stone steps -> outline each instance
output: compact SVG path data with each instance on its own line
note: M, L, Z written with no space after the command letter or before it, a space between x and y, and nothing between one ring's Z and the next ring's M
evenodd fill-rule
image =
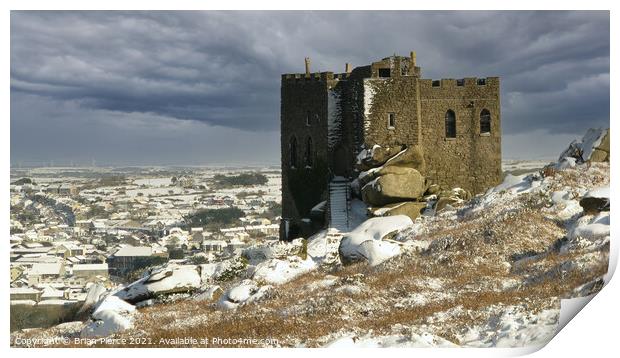
M329 199L330 221L330 228L332 228L342 232L348 231L349 219L349 207L350 189L349 182L341 178L334 178L329 185Z

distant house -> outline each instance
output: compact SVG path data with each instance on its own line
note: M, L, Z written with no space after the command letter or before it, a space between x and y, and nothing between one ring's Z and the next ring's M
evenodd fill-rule
M204 240L202 243L202 247L203 251L210 252L221 252L229 245L223 240Z
M10 301L27 300L31 300L37 302L41 301L42 291L37 289L25 287L10 287Z
M121 248L108 258L109 273L118 276L122 276L134 270L163 262L167 260L167 254L155 253L150 246L125 246Z
M73 276L78 277L89 279L93 279L97 276L108 277L108 263L103 263L101 264L79 264L73 265L72 272L73 272Z
M64 265L60 262L54 263L35 263L32 267L27 273L30 284L35 284L44 282L48 282L57 279L63 275L64 275L65 271Z
M43 286L43 291L40 297L41 302L42 301L49 300L61 300L66 298L68 293L62 290L57 289L51 286Z

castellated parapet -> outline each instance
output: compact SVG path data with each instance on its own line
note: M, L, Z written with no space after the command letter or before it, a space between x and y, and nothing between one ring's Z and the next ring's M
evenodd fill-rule
M473 193L479 193L501 182L501 138L500 77L449 79L421 79L421 68L417 66L415 52L407 56L391 56L368 65L350 69L348 63L344 73L324 72L310 73L310 60L306 59L306 73L283 74L281 80L281 140L283 228L281 237L286 239L298 235L305 236L323 227L317 227L312 208L328 198L328 184L335 176L353 180L358 174L355 166L357 156L362 148L402 146L407 147L418 146L422 151L426 165L422 173L428 184L438 184L444 187L460 187Z

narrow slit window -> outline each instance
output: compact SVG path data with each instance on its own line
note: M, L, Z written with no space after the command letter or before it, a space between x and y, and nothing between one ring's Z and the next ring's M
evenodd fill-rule
M293 168L293 169L297 167L297 141L295 137L290 138L289 149L290 167Z
M396 116L395 113L388 113L388 129L395 129Z
M308 110L306 117L306 126L310 126L311 124L311 115L309 111Z
M450 110L448 110L445 115L445 132L446 138L456 138L456 117L454 111Z
M306 144L305 160L305 164L307 168L311 168L313 165L314 154L313 149L312 138L308 137Z
M491 131L491 115L488 109L483 109L480 114L480 133L483 134L489 134Z

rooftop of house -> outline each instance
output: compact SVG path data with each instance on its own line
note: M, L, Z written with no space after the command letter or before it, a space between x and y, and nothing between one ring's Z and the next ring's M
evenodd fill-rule
M59 262L55 263L35 263L29 271L28 273L31 275L60 275L62 268L62 264Z
M37 294L42 292L40 290L28 287L11 287L10 290L10 294Z
M125 257L146 256L152 256L152 248L147 246L124 246L114 253L114 256L119 257Z
M108 269L108 265L107 263L104 263L100 264L77 264L73 265L73 272L78 271L93 271L106 270Z

